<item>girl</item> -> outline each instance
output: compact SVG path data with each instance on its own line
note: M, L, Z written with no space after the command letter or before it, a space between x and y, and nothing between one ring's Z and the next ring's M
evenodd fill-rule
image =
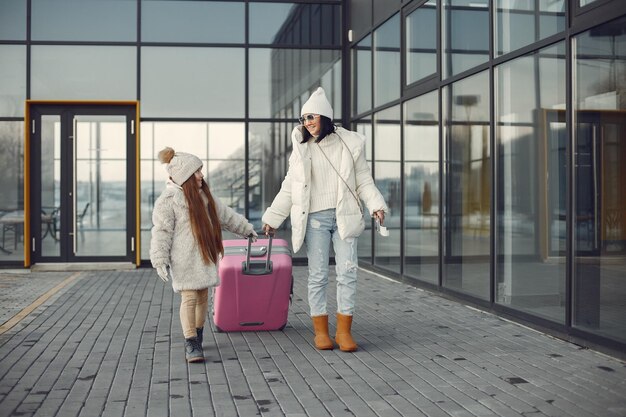
M152 217L153 222L150 259L160 278L165 282L171 279L173 290L181 295L180 318L185 340L186 361L191 362L200 362L204 360L202 348L203 329L208 309L208 288L219 285L216 263L223 254L221 227L236 234L249 237L256 241L257 235L252 225L244 218L211 194L201 171L203 164L199 158L191 154L176 151L168 147L159 152L158 159L166 165L169 178L165 189L156 201Z

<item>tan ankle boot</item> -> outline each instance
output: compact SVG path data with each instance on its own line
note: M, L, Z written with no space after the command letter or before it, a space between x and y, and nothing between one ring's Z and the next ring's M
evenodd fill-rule
M312 318L315 336L314 340L315 346L318 350L332 350L334 346L333 342L329 335L328 324L328 315L322 315L320 316L313 316Z
M351 327L353 316L351 315L345 315L337 312L337 329L336 334L335 341L339 346L340 350L346 352L352 352L357 350L357 345L353 339L351 333Z

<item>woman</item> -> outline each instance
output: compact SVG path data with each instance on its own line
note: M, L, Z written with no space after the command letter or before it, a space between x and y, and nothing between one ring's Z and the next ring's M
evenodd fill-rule
M174 291L181 294L180 318L185 340L186 361L191 362L200 362L204 360L202 348L203 329L208 309L208 288L219 285L216 263L223 254L221 227L241 236L249 236L255 240L257 236L252 225L242 216L212 196L201 172L203 164L199 158L191 154L175 151L168 147L158 153L159 160L166 165L169 178L165 189L156 201L152 217L153 224L150 254L151 262L161 279L166 282L171 278Z
M327 292L330 246L331 240L335 251L337 289L336 342L342 351L354 351L358 348L351 335L352 318L354 313L358 261L357 254L357 239L364 229L363 211L360 200L364 200L371 213L382 225L388 208L372 177L365 159L365 141L360 134L332 125L333 111L324 91L320 86L302 107L300 121L303 126L295 127L292 133L293 150L289 160L289 169L279 192L262 217L263 229L266 234L273 233L291 214L293 251L297 252L305 241L309 267L308 288L308 299L315 335L314 342L317 350L333 349L334 345L328 333Z

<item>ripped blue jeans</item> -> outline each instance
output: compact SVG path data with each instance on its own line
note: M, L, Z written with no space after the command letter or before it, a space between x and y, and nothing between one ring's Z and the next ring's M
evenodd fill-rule
M337 312L347 315L352 315L354 311L356 290L358 258L357 249L358 238L349 238L343 241L339 236L336 218L335 209L331 209L308 214L305 240L307 251L309 273L308 282L308 297L311 316L327 315L327 292L329 269L330 246L331 240L335 254L337 290Z

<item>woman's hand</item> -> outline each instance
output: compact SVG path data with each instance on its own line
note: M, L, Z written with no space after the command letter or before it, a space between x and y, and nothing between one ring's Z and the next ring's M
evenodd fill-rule
M276 229L267 224L264 224L262 229L266 236L273 235L275 235Z
M385 213L383 210L378 210L373 213L373 217L378 220L378 221L381 226L384 225Z

